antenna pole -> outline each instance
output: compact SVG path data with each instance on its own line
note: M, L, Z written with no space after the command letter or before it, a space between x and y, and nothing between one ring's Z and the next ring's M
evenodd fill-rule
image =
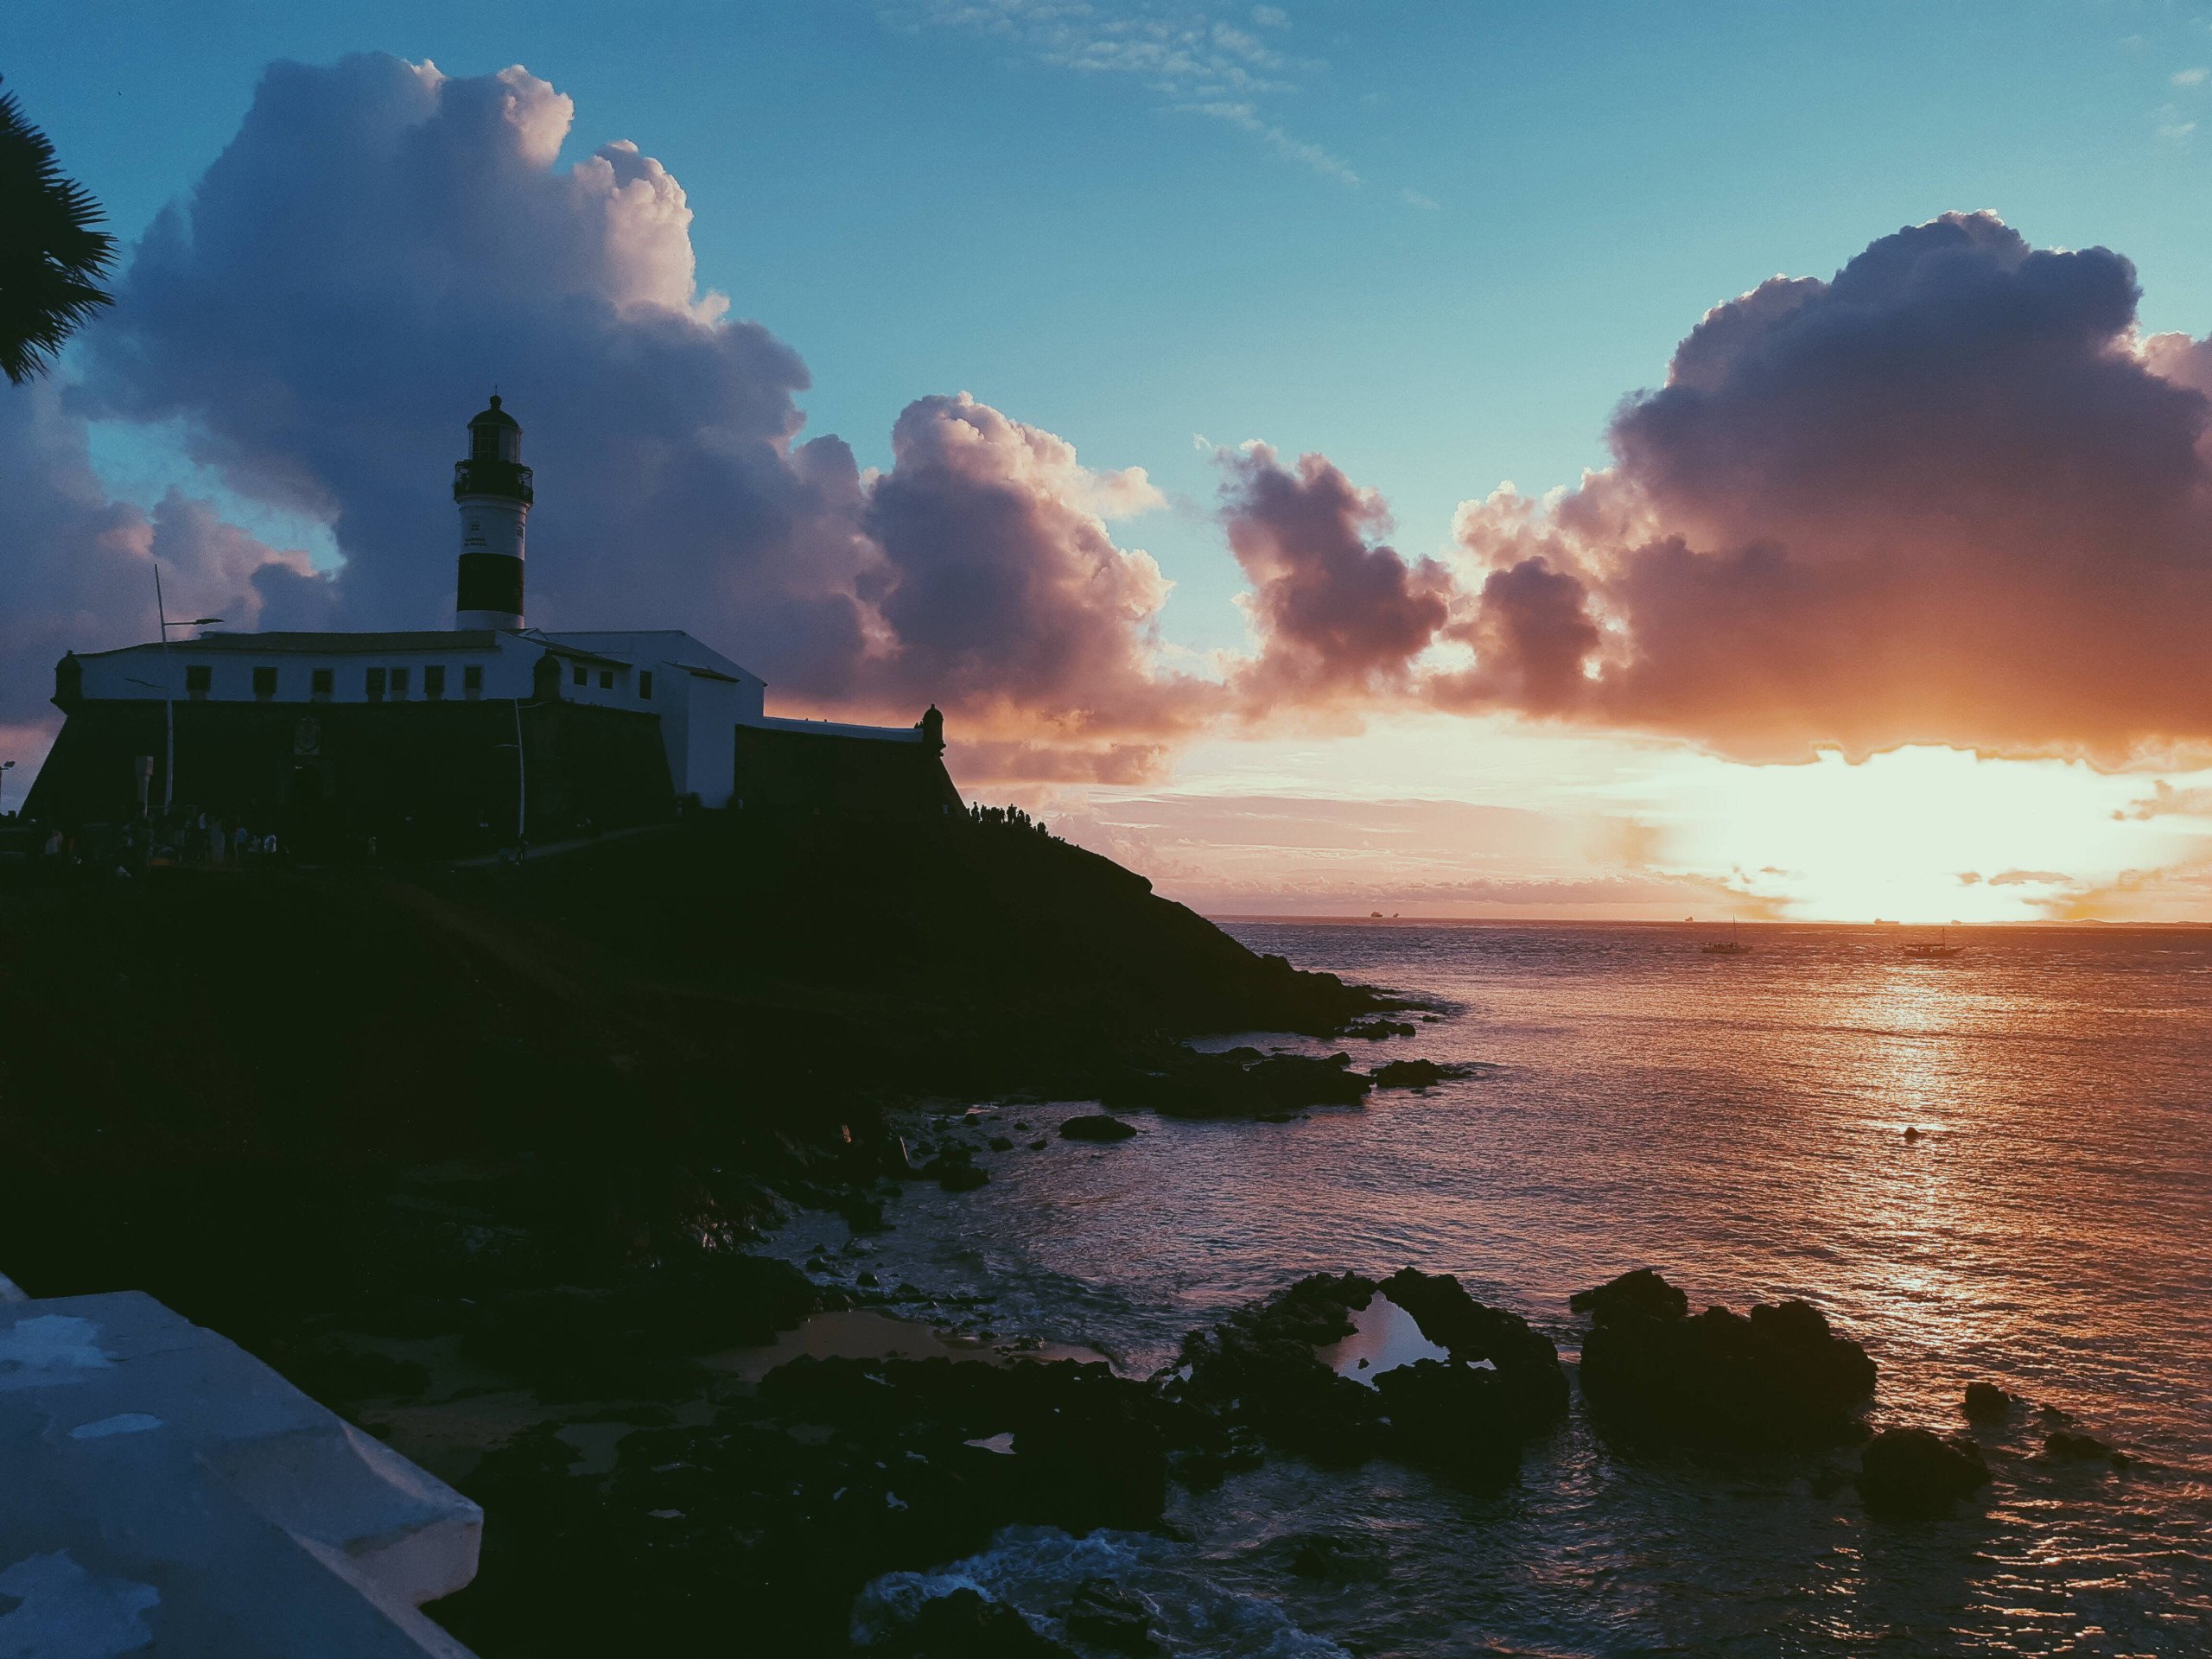
M163 806L165 821L174 809L175 741L173 671L171 668L167 622L157 560L154 569L164 678L165 724L166 728Z

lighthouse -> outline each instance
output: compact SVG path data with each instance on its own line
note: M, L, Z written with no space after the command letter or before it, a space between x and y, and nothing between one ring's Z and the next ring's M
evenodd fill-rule
M453 493L459 510L461 534L456 595L456 626L462 629L519 629L524 624L524 563L526 521L534 497L531 470L520 463L522 429L493 394L486 409L470 420L468 456L455 464Z

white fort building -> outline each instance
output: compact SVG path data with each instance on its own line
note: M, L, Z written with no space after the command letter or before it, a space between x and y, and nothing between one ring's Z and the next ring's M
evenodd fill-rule
M292 817L365 825L510 817L523 789L544 817L611 823L650 817L686 798L707 808L761 806L938 816L959 806L942 766L942 720L933 708L913 727L886 728L770 716L763 679L682 629L643 627L550 632L528 626L524 612L526 524L534 500L534 476L521 459L522 429L496 396L469 423L468 454L454 469L461 540L454 628L436 631L223 632L65 657L57 668L55 702L69 717L25 810L48 820L111 821L169 803L245 818Z

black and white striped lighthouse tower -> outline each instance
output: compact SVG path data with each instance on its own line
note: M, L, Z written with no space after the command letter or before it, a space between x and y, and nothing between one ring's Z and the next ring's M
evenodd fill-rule
M520 463L521 428L494 394L486 409L469 421L469 454L454 467L454 494L461 518L461 550L459 561L455 626L460 628L519 629L524 624L524 539L526 521L534 497L531 470Z

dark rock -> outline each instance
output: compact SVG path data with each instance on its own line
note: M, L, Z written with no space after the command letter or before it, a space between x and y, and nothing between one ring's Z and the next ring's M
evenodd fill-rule
M1286 1541L1287 1570L1299 1577L1320 1580L1366 1580L1386 1576L1388 1569L1388 1550L1379 1539L1361 1533L1318 1532L1294 1535Z
M1668 1282L1654 1269L1644 1268L1625 1273L1599 1287L1576 1294L1569 1299L1572 1312L1592 1314L1603 1322L1624 1316L1662 1319L1686 1318L1688 1302L1685 1293Z
M1064 1139L1077 1141L1100 1143L1114 1142L1135 1137L1136 1131L1133 1126L1116 1117L1100 1114L1071 1117L1060 1124L1058 1132Z
M896 1627L867 1650L888 1659L1072 1659L1071 1649L1037 1633L1016 1609L963 1587L922 1603L914 1618Z
M1112 1081L1103 1093L1103 1103L1113 1109L1147 1108L1173 1117L1257 1117L1319 1106L1361 1104L1371 1084L1366 1077L1351 1070L1348 1053L1320 1058L1288 1054L1264 1056L1248 1047L1217 1054L1201 1054L1185 1048L1174 1051L1158 1069L1128 1072Z
M1315 1274L1205 1331L1186 1335L1180 1357L1186 1374L1165 1384L1167 1397L1195 1408L1221 1424L1247 1426L1271 1445L1326 1465L1348 1467L1382 1450L1387 1434L1380 1398L1375 1391L1339 1376L1318 1357L1317 1349L1352 1334L1351 1310L1364 1306L1376 1291L1376 1281L1349 1273L1339 1277Z
M971 1191L987 1184L989 1178L985 1171L965 1160L941 1157L926 1173L932 1174L944 1190L953 1192Z
M1008 1137L1001 1135L992 1136L988 1143L990 1151L1001 1153L1012 1150L1015 1143Z
M1476 1366L1486 1361L1492 1370L1471 1373L1484 1378L1491 1411L1516 1438L1544 1429L1567 1414L1570 1392L1554 1344L1519 1315L1475 1301L1455 1277L1404 1268L1381 1281L1381 1293L1413 1317L1427 1339L1447 1351L1456 1365ZM1392 1374L1377 1378L1378 1388Z
M830 1426L841 1436L875 1448L872 1456L894 1466L887 1472L854 1471L852 1478L895 1490L919 1510L928 1491L898 1465L908 1449L919 1451L961 1488L957 1503L942 1493L937 1501L939 1524L962 1523L961 1548L943 1550L936 1559L978 1548L997 1527L1018 1522L1058 1525L1077 1532L1097 1526L1143 1527L1157 1522L1166 1499L1169 1427L1180 1414L1143 1383L1116 1376L1105 1365L1030 1362L1004 1367L947 1360L868 1362L802 1357L773 1370L760 1382L753 1399L760 1410L780 1420ZM1011 1433L1014 1453L1004 1457L964 1442Z
M2119 1467L2126 1467L2131 1460L2107 1443L2088 1434L2060 1429L2045 1435L2043 1450L2045 1458L2054 1462L2105 1461Z
M878 1287L880 1282L877 1274L871 1271L863 1270L856 1277L855 1283L861 1287L869 1288Z
M1488 1484L1513 1475L1525 1441L1564 1416L1569 1394L1552 1344L1517 1316L1474 1301L1454 1278L1406 1269L1381 1284L1357 1274L1312 1276L1185 1340L1181 1356L1184 1376L1166 1384L1167 1395L1219 1423L1254 1431L1268 1444L1326 1465L1346 1465L1381 1453L1468 1484ZM1374 1389L1336 1374L1318 1351L1353 1332L1352 1312L1365 1307L1380 1288L1405 1309L1452 1358L1395 1368L1376 1376ZM1215 1473L1211 1452L1191 1453L1193 1472L1199 1479Z
M1946 1438L1923 1428L1903 1427L1883 1430L1863 1449L1859 1487L1869 1512L1900 1516L1939 1515L1989 1484L1991 1477L1980 1448L1964 1437Z
M1860 1433L1856 1414L1874 1392L1876 1368L1859 1344L1834 1335L1819 1310L1799 1300L1754 1306L1746 1317L1719 1306L1688 1318L1682 1293L1647 1268L1573 1297L1571 1306L1592 1313L1593 1323L1582 1344L1582 1391L1601 1427L1674 1435L1745 1447L1839 1442Z
M1565 1417L1569 1391L1553 1344L1519 1316L1476 1302L1454 1277L1407 1268L1382 1281L1381 1293L1414 1318L1428 1340L1448 1351L1449 1363L1427 1360L1377 1373L1374 1383L1389 1418L1390 1455L1465 1484L1484 1486L1503 1483L1517 1472L1522 1444Z
M882 1204L875 1198L861 1196L850 1196L837 1205L837 1212L855 1235L874 1234L887 1230Z
M1971 1421L1984 1425L1996 1425L2003 1423L2020 1402L2018 1397L1999 1386L1982 1381L1967 1385L1961 1404L1962 1414Z
M1028 1142L1028 1149L1033 1151L1045 1150L1048 1143L1046 1140L1040 1138Z
M1471 1068L1463 1065L1439 1063L1425 1059L1404 1059L1388 1062L1369 1074L1371 1083L1382 1089L1421 1089L1445 1081L1460 1079L1474 1074Z
M1823 1498L1830 1497L1852 1482L1853 1478L1847 1471L1833 1464L1824 1463L1811 1471L1806 1477L1808 1488L1814 1496Z
M732 1396L709 1425L636 1429L621 1439L611 1476L575 1475L574 1448L531 1432L483 1460L466 1489L504 1519L476 1584L439 1606L448 1629L510 1630L515 1653L628 1652L596 1602L579 1609L576 1584L618 1586L625 1608L651 1608L656 1630L685 1633L671 1652L726 1652L737 1629L745 1651L783 1655L841 1651L854 1596L885 1572L923 1569L981 1551L1007 1525L1147 1529L1163 1524L1168 1448L1194 1443L1205 1427L1151 1386L1094 1364L804 1358L774 1370L753 1390ZM985 1639L1015 1643L1003 1651L1045 1654L999 1617L969 1606L976 1624L892 1631L870 1651L958 1655L995 1652ZM975 1443L1011 1435L1010 1454ZM600 1642L582 1647L576 1627L587 1622Z
M1410 1023L1393 1021L1383 1017L1347 1026L1343 1034L1347 1037L1366 1040L1382 1040L1394 1037L1415 1035L1415 1027Z
M1236 1424L1206 1436L1199 1444L1179 1448L1170 1459L1170 1472L1179 1484L1196 1489L1208 1489L1218 1485L1228 1475L1259 1466L1264 1462L1264 1446L1255 1431L1246 1425Z
M1068 1634L1087 1643L1140 1659L1162 1651L1150 1630L1158 1608L1141 1594L1101 1579L1085 1580L1077 1588L1063 1618Z
M1458 1363L1424 1360L1379 1372L1374 1385L1389 1420L1389 1449L1395 1457L1467 1485L1485 1486L1505 1484L1517 1473L1522 1433L1505 1400L1496 1372Z

